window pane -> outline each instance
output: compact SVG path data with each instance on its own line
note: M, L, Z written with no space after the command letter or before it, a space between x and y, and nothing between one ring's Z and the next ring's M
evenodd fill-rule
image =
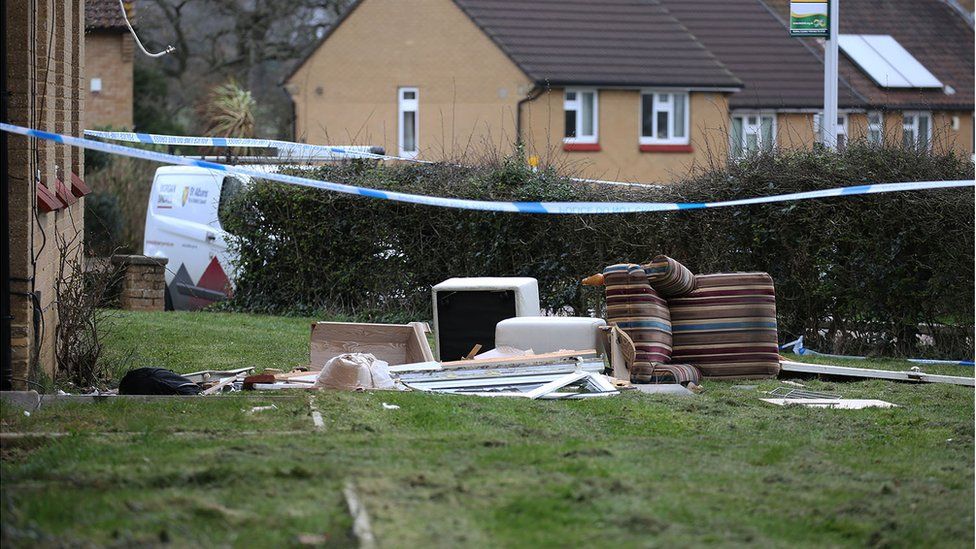
M743 120L739 117L734 117L732 120L732 154L737 157L742 155L743 131Z
M880 125L881 123L881 117L880 113L875 112L873 113L869 113L868 117L869 121L869 124L876 125Z
M687 99L687 95L681 94L675 94L674 111L674 125L672 137L678 138L682 138L686 136L685 121L685 111Z
M565 110L565 131L564 136L567 138L576 138L576 110Z
M641 98L642 104L641 137L654 137L653 124L653 118L654 94L642 94Z
M906 148L910 147L914 147L916 143L915 136L915 132L911 126L906 125L904 129L903 138L903 144Z
M668 139L669 116L669 112L665 111L658 111L656 114L657 121L656 128L657 129L656 136L659 139Z
M868 139L869 143L874 144L881 144L881 132L873 129L868 131Z
M757 136L755 133L747 133L746 138L745 151L750 152L754 151L758 149Z
M594 94L591 92L584 92L581 97L582 101L581 116L581 125L580 136L591 136L594 134L593 127L593 112Z
M927 147L928 145L929 124L930 120L928 116L920 115L918 118L918 142L920 146Z
M753 126L757 125L757 119L755 116L751 116L749 117L748 118L748 125Z
M570 91L566 92L566 100L571 101L575 101L576 99L576 92L574 91Z
M404 91L403 94L403 98L406 100L412 100L416 98L416 93L413 91Z
M416 152L416 113L413 111L407 111L403 113L403 150L407 152Z
M670 99L670 94L658 94L658 100L662 103L668 103Z
M774 144L773 125L773 121L772 117L764 116L761 119L762 145L764 149L771 150Z

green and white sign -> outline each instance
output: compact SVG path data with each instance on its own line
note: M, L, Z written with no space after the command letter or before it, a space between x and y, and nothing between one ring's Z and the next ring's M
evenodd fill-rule
M829 2L820 0L790 0L790 36L812 36L827 37L829 33Z

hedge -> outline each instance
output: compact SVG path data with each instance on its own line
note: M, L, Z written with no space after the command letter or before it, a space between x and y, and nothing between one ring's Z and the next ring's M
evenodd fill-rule
M538 279L543 308L576 315L602 314L602 291L581 286L578 280L618 261L643 262L661 252L673 256L698 273L756 270L770 272L776 284L781 340L805 334L809 348L855 354L937 356L957 358L973 357L974 195L971 188L846 197L706 210L599 216L550 216L465 211L412 205L268 183L256 183L238 197L227 225L239 256L237 290L230 307L261 312L311 314L324 311L375 321L431 319L430 286L454 276L530 276ZM761 154L693 175L674 185L652 188L579 184L549 169L530 170L520 155L474 167L439 164L380 165L366 162L293 170L307 176L369 187L424 194L493 200L715 201L877 182L961 179L973 178L973 163L954 154L933 154L912 149L881 148L855 143L840 153L819 150L781 151Z

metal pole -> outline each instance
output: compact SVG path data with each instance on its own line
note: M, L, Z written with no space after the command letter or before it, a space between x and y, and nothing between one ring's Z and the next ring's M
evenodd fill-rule
M838 114L838 62L839 48L838 44L839 24L839 6L840 0L829 0L829 15L828 20L829 36L825 43L824 68L824 108L821 120L821 141L829 150L836 150L837 145L836 138L836 129Z

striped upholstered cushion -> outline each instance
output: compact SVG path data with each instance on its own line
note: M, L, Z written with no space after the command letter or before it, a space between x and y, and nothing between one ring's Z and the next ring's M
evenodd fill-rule
M693 366L664 364L670 360L671 348L671 325L667 302L656 293L649 285L643 268L635 264L620 264L607 267L604 271L607 300L607 321L620 327L634 343L635 358L630 367L631 379L636 382L680 383L700 380L700 373Z
M676 260L664 255L657 255L650 263L643 266L650 285L661 295L667 298L682 296L695 289L695 276L689 269Z
M705 378L762 378L776 376L779 370L774 284L767 273L728 273L696 276L696 289L684 296L669 299L673 330L673 361L697 366Z
M640 383L679 383L684 384L690 382L699 383L701 379L701 373L699 369L694 366L685 364L636 363L631 369L631 377L632 381Z

